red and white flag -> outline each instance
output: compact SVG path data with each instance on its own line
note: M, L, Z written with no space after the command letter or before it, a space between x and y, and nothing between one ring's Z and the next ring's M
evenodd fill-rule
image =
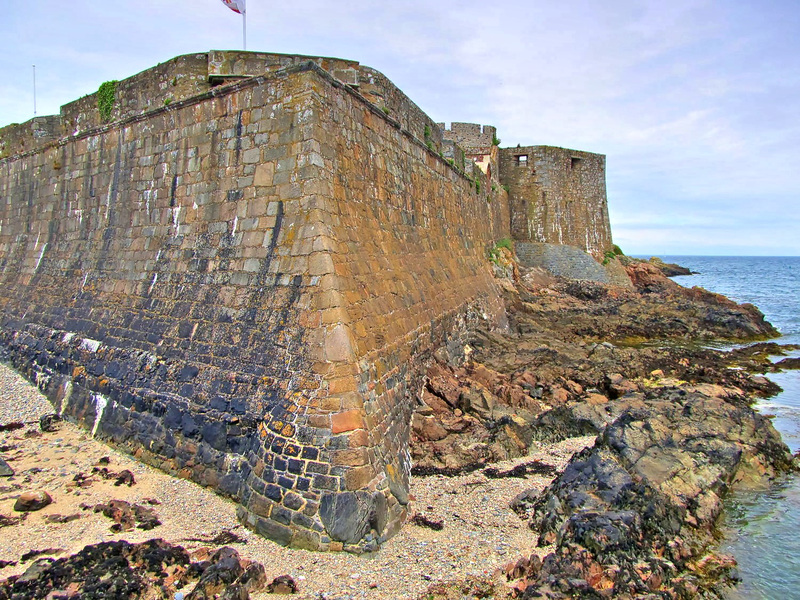
M237 13L241 14L245 14L246 10L245 9L245 0L222 0L222 2L232 10Z

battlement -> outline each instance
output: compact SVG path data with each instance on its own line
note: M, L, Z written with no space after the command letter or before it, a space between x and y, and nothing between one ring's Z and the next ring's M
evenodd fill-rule
M448 130L443 122L438 124L442 131L444 139L454 141L463 148L469 154L486 154L491 146L496 145L494 140L497 140L497 130L495 126L467 123L453 122Z
M355 90L417 138L424 140L439 152L442 146L442 135L435 123L383 74L356 61L329 57L257 52L212 50L208 52L179 56L115 83L113 100L107 114L102 115L98 105L98 91L62 106L59 115L35 118L22 124L13 124L0 128L0 158L37 150L65 136L78 136L109 123L129 119L178 102L212 92L220 86L251 77L272 73L309 62L314 63L339 81Z

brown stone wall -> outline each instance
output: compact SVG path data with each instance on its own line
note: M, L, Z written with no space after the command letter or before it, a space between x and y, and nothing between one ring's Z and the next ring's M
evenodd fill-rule
M391 487L393 494L388 501L404 503L403 489L407 486L409 426L415 391L409 369L412 357L441 346L462 344L471 320L499 319L502 310L485 255L495 241L508 235L509 214L505 191L487 189L485 179L480 194L474 184L427 147L425 143L402 130L382 113L345 90L333 88L323 96L332 99L332 109L326 111L320 153L333 184L330 197L325 200L331 215L331 228L336 244L331 253L335 294L324 302L323 321L339 326L351 341L357 368L356 373L342 372L326 380L330 394L342 397L342 409L362 410L366 435L357 439L369 459L365 466L356 466L349 472L348 489Z
M441 130L435 122L425 113L404 93L379 71L362 65L360 69L358 91L370 102L382 110L403 129L419 140L423 141L431 149L438 153L442 148L443 139Z
M597 154L547 146L530 146L502 149L500 161L501 182L509 187L512 207L512 235L516 240L576 246L598 258L611 247L612 241L607 204L605 178L605 156Z
M0 304L2 339L12 362L40 385L57 406L104 437L164 469L197 480L247 503L253 489L283 500L290 489L298 493L327 485L338 487L338 480L296 468L298 463L320 458L323 441L304 428L305 412L317 396L321 376L311 366L323 356L311 298L321 283L306 243L316 230L306 199L318 184L319 166L303 162L303 149L312 140L309 82L317 73L299 70L230 86L222 94L200 97L60 143L41 152L0 161ZM258 529L286 544L307 524L270 529L277 519L306 518L304 511L316 513L318 505L291 497L292 514L278 507L271 522L255 521ZM272 444L263 443L269 430Z
M63 133L60 117L56 116L47 116L43 117L36 117L22 124L11 124L0 128L0 159L13 155L30 151L61 137Z
M359 62L338 58L241 51L227 51L211 50L208 55L208 75L211 80L221 80L233 77L246 77L255 76L298 65L311 61L344 83L354 85L358 85L359 69Z
M209 90L208 73L208 58L205 52L177 57L118 82L116 92L116 101L111 120L123 119L165 106L172 102L192 97ZM97 106L97 96L96 92L61 107L60 115L65 136L85 131L103 124Z
M37 383L59 409L102 436L165 470L199 481L239 500L244 523L280 543L318 549L370 549L397 529L407 503L408 442L411 402L418 383L414 362L439 347L458 357L475 320L500 320L501 307L485 257L490 244L509 233L507 194L464 177L397 122L321 69L308 63L222 87L62 139L32 152L0 160L0 339L8 360Z

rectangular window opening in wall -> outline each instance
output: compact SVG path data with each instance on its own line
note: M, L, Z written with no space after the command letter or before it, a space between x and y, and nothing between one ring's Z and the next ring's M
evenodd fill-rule
M571 169L574 169L578 167L582 159L577 157L571 157L571 161L570 166Z
M518 165L527 165L528 161L528 155L517 155L516 157L516 161Z

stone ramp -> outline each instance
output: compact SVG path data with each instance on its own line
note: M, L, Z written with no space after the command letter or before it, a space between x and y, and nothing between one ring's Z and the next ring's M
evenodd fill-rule
M519 261L522 266L531 268L536 267L542 268L555 275L570 279L594 281L605 284L613 283L607 270L600 264L584 251L572 246L541 243L515 242L515 250Z

